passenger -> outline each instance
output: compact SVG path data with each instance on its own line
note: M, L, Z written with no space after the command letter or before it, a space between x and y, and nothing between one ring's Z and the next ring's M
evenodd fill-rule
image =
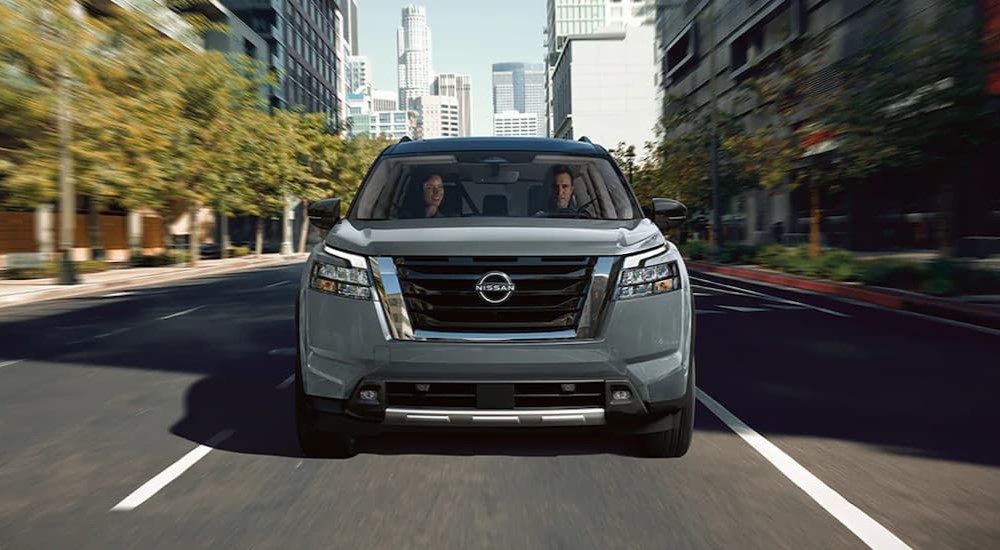
M438 217L442 217L440 210L444 197L444 186L442 177L437 174L433 174L423 181L423 195L424 217L429 218Z

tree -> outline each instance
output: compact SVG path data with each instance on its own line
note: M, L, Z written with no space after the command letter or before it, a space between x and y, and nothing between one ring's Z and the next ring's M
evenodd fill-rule
M863 49L844 69L845 82L825 111L824 122L836 134L838 155L854 177L860 179L888 170L902 170L934 174L940 179L942 206L946 221L942 226L943 252L948 253L953 239L953 206L955 190L971 179L967 168L972 160L983 153L983 145L997 142L1000 127L987 90L987 75L998 54L983 47L983 20L976 16L976 3L972 0L946 0L920 17L906 18L904 10L892 9ZM883 0L882 4L893 8L897 2Z
M712 191L710 176L711 131L710 114L706 108L698 108L689 98L668 97L666 115L656 127L657 141L646 145L645 161L639 170L635 189L645 199L656 196L673 198L682 202L693 211L706 211L711 207ZM718 113L719 127L719 170L721 202L749 187L751 183L745 163L745 157L740 148L744 143L745 132L740 122L731 113Z
M812 155L809 146L816 136L823 136L828 131L821 118L825 107L825 98L812 92L811 86L828 46L828 36L823 34L805 36L783 49L775 61L760 68L756 76L743 82L741 101L750 101L753 106L752 115L758 127L739 139L748 171L767 190L786 184L793 189L804 183L809 184L810 198L810 257L818 257L820 252L821 197L824 186L844 180L843 163L811 163L806 158Z

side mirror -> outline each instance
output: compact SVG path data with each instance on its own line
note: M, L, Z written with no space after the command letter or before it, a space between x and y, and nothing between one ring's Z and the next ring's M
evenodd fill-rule
M324 231L330 230L340 219L340 210L341 202L339 198L332 198L318 201L309 205L308 210L308 217L311 224Z
M674 227L678 226L684 222L687 216L687 207L680 202L672 199L658 198L652 198L653 222L664 231Z

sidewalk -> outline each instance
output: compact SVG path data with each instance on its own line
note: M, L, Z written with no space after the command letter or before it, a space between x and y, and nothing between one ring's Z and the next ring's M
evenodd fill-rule
M56 279L10 280L0 279L0 308L47 300L88 295L118 289L134 288L224 273L237 272L276 266L303 261L307 254L294 254L286 257L278 254L266 254L260 259L252 256L222 260L200 260L198 267L177 266L112 269L104 272L80 275L80 283L76 285L58 285Z
M887 308L914 312L1000 330L1000 297L988 296L941 298L901 290L869 286L856 283L840 283L822 279L809 278L752 266L737 266L716 264L700 261L687 261L689 270L723 275L741 279L846 298L875 304Z

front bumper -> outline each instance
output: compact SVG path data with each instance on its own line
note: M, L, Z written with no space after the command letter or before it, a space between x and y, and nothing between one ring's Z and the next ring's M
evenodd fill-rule
M678 412L690 403L687 395L669 402L645 403L637 399L627 402L615 402L609 399L604 406L553 408L465 408L435 408L387 406L383 402L376 404L362 402L356 397L346 400L306 396L305 400L306 412L314 430L360 435L377 435L382 433L422 431L518 431L538 429L569 431L597 431L626 434L650 433L676 428L679 420ZM610 386L631 388L626 381L614 380L605 382ZM358 388L378 387L376 383L364 382Z

